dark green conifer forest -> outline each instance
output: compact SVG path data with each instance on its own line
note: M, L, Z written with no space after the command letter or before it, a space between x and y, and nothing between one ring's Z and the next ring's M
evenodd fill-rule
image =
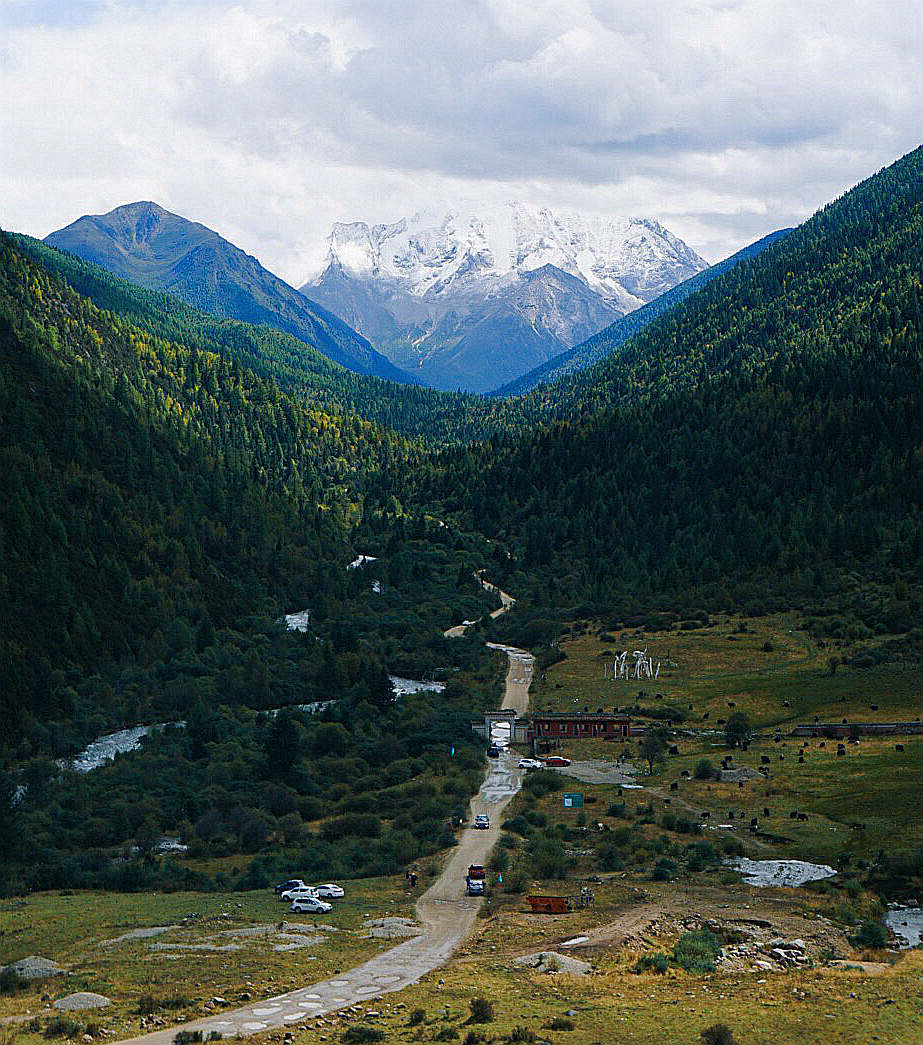
M0 240L0 800L7 888L42 888L63 874L77 886L211 888L225 883L151 856L151 839L176 832L200 855L248 853L253 861L239 887L257 886L288 854L333 874L387 873L452 841L445 829L479 781L483 746L468 729L470 715L496 702L502 658L484 650L484 635L499 633L540 650L568 614L644 623L718 609L752 614L797 608L818 634L899 635L919 653L923 582L923 151L918 149L666 310L592 366L508 400L440 393L351 374L287 333L208 316L23 236ZM87 775L62 767L90 738L128 725L180 722L150 734L141 749ZM520 600L509 617L450 642L441 632L496 605L474 578L481 569ZM439 679L447 688L409 701L393 701L388 674ZM282 615L308 608L309 631L287 631ZM295 709L314 701L333 702L317 715ZM375 562L347 571L358 552Z

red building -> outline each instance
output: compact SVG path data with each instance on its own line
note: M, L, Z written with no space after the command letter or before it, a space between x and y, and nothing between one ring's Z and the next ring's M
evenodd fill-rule
M537 742L553 740L592 738L621 741L628 741L630 732L630 720L628 716L612 713L599 712L595 713L559 712L535 712L532 716L527 739Z

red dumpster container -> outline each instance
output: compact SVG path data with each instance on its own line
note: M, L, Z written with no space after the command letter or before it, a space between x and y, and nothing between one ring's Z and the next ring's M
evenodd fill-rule
M549 914L568 913L572 908L569 896L552 896L530 895L526 898L530 905L532 913L542 913Z

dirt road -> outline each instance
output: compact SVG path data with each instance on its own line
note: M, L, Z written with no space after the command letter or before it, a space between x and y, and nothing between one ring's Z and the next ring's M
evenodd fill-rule
M481 900L465 896L464 879L469 863L486 863L499 834L501 814L520 786L517 754L505 749L498 759L491 759L483 784L471 803L469 823L481 812L490 816L489 830L465 829L440 876L418 901L417 914L424 927L423 933L402 943L342 975L241 1008L183 1024L182 1029L220 1032L224 1037L243 1036L292 1025L405 988L446 962L471 929ZM526 652L510 647L492 646L507 653L509 662L502 708L513 708L520 714L526 712L534 659ZM123 1040L146 1045L171 1045L176 1027Z
M484 590L497 594L501 602L500 606L489 614L490 618L495 619L508 611L515 603L515 599L495 585L485 579L481 573L476 573L475 577ZM471 621L454 626L444 632L445 637L450 638L462 637L475 622ZM504 647L492 646L492 648L506 648Z

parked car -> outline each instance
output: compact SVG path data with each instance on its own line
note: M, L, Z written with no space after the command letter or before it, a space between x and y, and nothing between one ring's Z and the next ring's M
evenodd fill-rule
M543 768L543 764L540 760L526 757L519 760L518 767L521 769L538 769Z
M482 814L475 815L474 826L477 829L489 829L490 825L489 816Z
M305 897L316 897L314 888L306 885L285 891L279 899L288 902Z
M303 896L293 900L291 907L292 912L313 913L326 913L332 911L332 904L324 901L315 896Z
M566 767L571 765L571 760L561 756L551 756L545 759L544 765L550 767Z
M500 753L499 747L495 744L490 744L487 749L487 756L493 758L499 757Z
M468 896L483 896L486 892L486 884L484 879L476 879L466 878L466 891Z
M303 880L297 879L292 879L285 882L277 884L275 887L275 893L281 897L281 894L291 889L298 888L305 888L306 886Z
M340 886L332 883L317 885L313 887L314 895L321 898L329 899L340 898L344 897L345 893L344 889Z

